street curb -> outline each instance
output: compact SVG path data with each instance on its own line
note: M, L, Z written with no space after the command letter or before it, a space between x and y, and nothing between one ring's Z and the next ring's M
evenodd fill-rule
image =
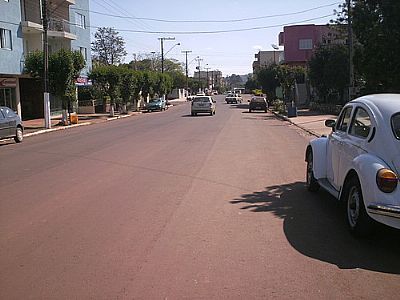
M52 132L57 131L70 129L82 126L104 123L108 121L110 121L125 118L133 116L140 114L142 114L142 112L136 112L135 114L131 114L118 116L110 118L95 122L85 122L77 124L54 128L48 129L43 129L38 131L25 134L24 133L24 138L26 137L30 137L38 135Z
M306 132L316 137L321 137L321 135L315 132L300 125L299 125L292 121L286 116L280 114L274 111L271 111L275 116L283 120L287 121L292 124Z
M76 124L63 127L52 128L50 129L45 129L30 133L24 134L24 138L27 137L35 136L41 134L52 132L56 131L65 130L77 127L90 125L94 123L89 122L85 122L85 123Z

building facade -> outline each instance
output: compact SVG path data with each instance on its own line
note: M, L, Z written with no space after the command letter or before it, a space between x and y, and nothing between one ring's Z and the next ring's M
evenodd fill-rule
M255 60L253 63L253 73L255 73L263 67L274 64L279 64L282 60L283 62L283 51L281 50L277 50L275 51L259 51L259 52L255 54Z
M307 25L301 25L285 26L283 30L279 35L279 45L284 47L283 63L291 65L305 65L311 59L314 50L318 45L323 44L344 43L345 41L341 39L338 30L332 26L326 25L319 25L309 24Z
M1 0L0 5L0 30L2 45L0 52L0 105L6 105L12 107L24 119L39 118L43 117L43 90L41 82L24 74L24 63L26 55L32 52L43 49L42 0ZM87 75L91 67L89 16L89 0L54 0L48 3L48 36L49 54L57 51L61 48L80 51L85 59L86 66L76 84L87 84ZM51 112L57 112L61 107L61 101L51 96Z
M222 72L218 70L211 70L207 71L195 71L194 74L193 78L196 79L200 79L207 82L208 84L208 89L212 89L218 86L222 86L223 77L222 76Z

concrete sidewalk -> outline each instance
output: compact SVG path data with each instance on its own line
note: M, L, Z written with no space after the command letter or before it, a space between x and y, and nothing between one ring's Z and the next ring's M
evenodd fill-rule
M287 116L274 111L272 111L276 116L289 122L307 132L317 137L319 137L323 135L327 135L331 132L331 128L325 127L325 120L330 119L337 119L337 115L332 115L315 112L308 109L298 109L298 116L289 118Z
M114 117L110 117L109 113L82 114L77 114L78 118L78 124L66 125L61 125L61 116L53 117L51 120L51 129L46 129L44 126L44 118L23 121L24 129L24 137L27 137L49 132L68 129L76 127L89 125L99 123L105 122L128 117L135 116L141 114L147 110L140 110L142 111L129 112L126 114L121 114L118 112L116 112ZM173 100L168 100L169 104L168 108L188 102L184 99L171 99Z

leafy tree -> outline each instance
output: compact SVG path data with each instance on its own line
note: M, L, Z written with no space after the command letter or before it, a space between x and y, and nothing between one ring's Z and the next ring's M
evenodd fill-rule
M154 72L148 71L143 71L142 74L142 87L141 92L142 90L142 96L146 99L148 96L153 97L155 93L154 87L156 83L156 79L157 80Z
M168 94L172 89L173 84L173 80L171 76L168 74L156 73L156 75L154 87L154 92L158 94L160 96Z
M88 77L93 80L93 84L98 91L100 95L104 96L105 95L109 96L110 100L110 115L114 117L114 105L119 99L121 95L120 91L121 89L121 82L122 78L121 73L121 68L117 66L107 65L102 65L104 66L99 66L92 70Z
M165 74L167 74L171 77L172 81L172 87L175 88L185 88L186 86L186 77L182 72L178 71L172 71Z
M64 112L64 122L66 122L66 114L65 110L70 107L72 101L76 99L75 79L79 77L81 71L85 65L85 61L82 55L79 51L72 51L64 49L61 49L49 56L49 68L48 72L49 78L49 88L51 93L62 100L62 105ZM39 51L28 54L25 64L25 72L36 78L43 78L44 73L43 56L44 55L42 51Z
M360 76L360 81L365 84L365 93L382 92L400 92L400 57L397 50L400 49L400 2L397 0L353 0L352 12L353 26L353 32L356 39L354 57L354 65L356 75ZM343 24L347 24L347 14L348 10L345 3L340 6L336 23Z
M309 76L311 84L316 88L318 96L325 102L335 102L337 98L343 104L345 88L348 86L349 78L349 65L347 48L343 45L332 45L328 46L319 46L315 52L314 55L309 62Z
M279 80L278 79L278 69L276 65L269 65L265 67L261 69L260 69L256 75L257 81L261 87L263 91L263 93L267 93L267 98L271 100L276 98L275 90L280 84ZM257 86L252 89L257 88L258 88L258 86Z
M246 91L251 91L259 88L260 86L260 85L255 76L249 76L249 77L246 83L245 82L245 87Z
M119 34L114 28L108 27L99 28L95 34L95 40L92 44L92 48L91 48L95 55L95 60L98 60L101 64L111 65L120 63L127 53L125 50L125 42L122 37L117 34Z
M293 89L296 82L300 83L304 82L305 72L305 68L298 66L280 65L276 66L277 73L277 77L282 88L285 101L290 101L294 100Z

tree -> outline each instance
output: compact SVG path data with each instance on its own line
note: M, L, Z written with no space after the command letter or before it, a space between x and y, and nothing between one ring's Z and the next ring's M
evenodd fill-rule
M266 93L269 100L275 99L276 97L276 92L275 94L276 89L280 84L278 78L278 69L276 65L268 65L261 69L260 69L256 75L257 80L258 84L262 87L263 93Z
M154 87L154 92L158 94L160 96L168 94L170 92L171 92L173 84L173 80L171 76L168 74L156 73L156 75Z
M277 65L276 67L277 73L277 77L282 88L285 101L293 101L294 99L293 89L296 82L300 83L304 82L305 72L304 68L299 66Z
M318 95L325 103L330 102L336 102L338 99L342 105L344 101L344 93L349 81L349 65L347 48L343 45L335 44L328 46L324 46L322 45L318 47L313 56L309 62L309 76L311 84L315 87Z
M256 89L260 88L260 85L255 76L249 76L249 77L246 83L245 84L245 90L250 93L252 91Z
M75 81L79 76L81 71L85 65L85 61L82 55L79 51L72 51L64 49L61 49L49 56L49 68L48 72L49 78L49 87L52 94L62 100L63 116L63 120L64 124L67 123L66 116L66 109L71 106L71 102L76 99L76 92ZM39 78L43 78L44 73L43 58L43 51L39 51L28 54L25 64L25 72L29 73L32 77Z
M95 34L95 40L92 44L92 50L96 59L101 63L107 65L111 65L120 63L127 53L125 50L125 42L122 37L118 36L119 33L113 28L109 27L103 27L99 28Z
M354 66L357 80L357 74L360 78L359 82L363 82L365 86L365 93L382 92L400 92L400 57L397 50L400 49L400 2L396 0L387 0L383 1L371 0L353 0L352 14L353 24L353 31L355 38ZM345 3L340 6L341 10L338 14L336 23L343 24L347 24L347 8Z
M186 86L186 77L182 72L178 71L173 71L169 72L165 72L171 77L172 81L172 88L185 88Z
M109 65L102 65L104 66L99 66L92 70L93 71L89 74L89 78L92 79L94 85L98 92L101 96L107 95L110 99L110 115L114 117L114 105L119 99L121 95L120 90L121 92L121 85L122 75L121 68L117 66Z
M146 99L148 96L153 97L155 93L154 88L154 87L156 83L156 77L154 72L148 71L143 71L142 74L142 85L141 89L142 93L142 96Z

